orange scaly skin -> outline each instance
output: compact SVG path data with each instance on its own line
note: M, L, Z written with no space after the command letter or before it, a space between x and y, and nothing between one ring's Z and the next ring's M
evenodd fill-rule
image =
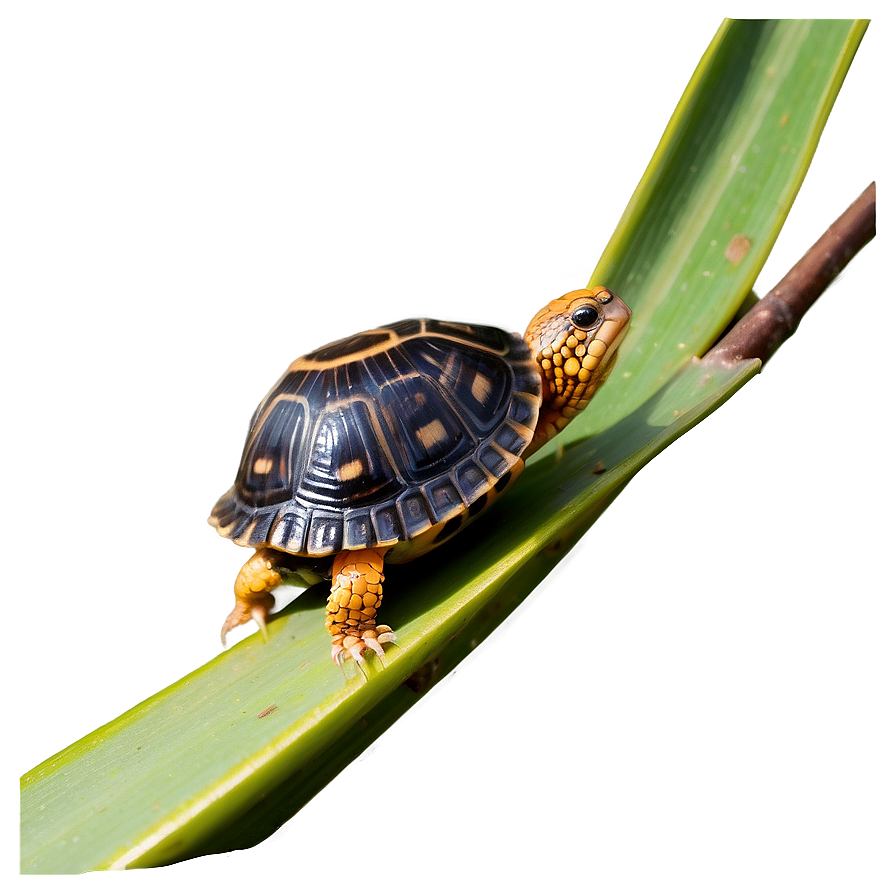
M585 407L609 375L617 359L616 350L628 327L630 311L613 293L603 287L573 291L550 303L534 317L526 331L525 338L541 371L543 380L543 399L534 438L524 456L528 457L565 427ZM606 316L589 327L577 327L570 322L571 315L580 307L594 304L595 299L606 311Z
M383 559L387 548L341 551L334 559L331 590L327 606L326 628L333 638L332 658L339 663L351 657L360 662L364 649L369 647L382 658L384 654L382 644L396 641L390 626L376 624L376 613L382 601Z
M283 580L276 568L278 553L270 549L260 549L242 566L235 582L234 589L236 600L235 606L226 619L221 631L221 640L223 645L228 632L251 619L255 619L266 638L266 621L274 604L274 599L270 592L281 585Z

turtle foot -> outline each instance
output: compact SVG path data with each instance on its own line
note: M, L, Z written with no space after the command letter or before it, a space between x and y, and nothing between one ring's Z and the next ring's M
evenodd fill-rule
M331 656L338 665L351 658L360 666L365 650L372 650L382 659L386 655L382 645L389 643L393 643L397 640L392 629L386 625L378 625L374 628L358 629L351 629L333 637Z
M327 607L326 627L332 638L332 658L338 665L351 658L360 666L365 650L373 650L381 659L385 656L383 645L396 640L390 626L376 624L376 615L382 601L383 559L386 548L341 551L334 559L332 574L332 585Z
M273 597L269 595L264 595L264 599L251 603L238 602L226 618L220 632L221 643L226 646L226 637L229 632L250 620L254 620L258 626L265 641L267 641L267 634L266 623L273 605Z
M278 557L277 553L271 549L258 549L243 566L238 575L234 586L235 606L225 620L221 630L221 642L226 645L226 636L228 632L252 619L256 621L265 640L267 640L266 622L274 605L274 598L270 592L282 584L282 578L276 568Z

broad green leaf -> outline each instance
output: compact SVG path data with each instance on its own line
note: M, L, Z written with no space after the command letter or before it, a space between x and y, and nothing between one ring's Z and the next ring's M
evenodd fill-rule
M682 97L653 158L593 274L590 285L605 282L631 302L634 332L621 348L618 366L624 373L611 378L590 410L595 428L610 425L650 396L692 357L702 355L724 329L751 290L797 194L838 91L866 27L864 22L817 20L727 21L721 26Z
M323 587L312 588L270 624L268 644L255 635L24 775L22 782L22 862L24 871L49 873L157 865L258 842L288 818L485 637L548 572L645 463L737 391L760 367L754 360L727 371L693 360L714 342L748 295L805 174L825 120L865 28L864 21L725 22L696 72L594 276L629 299L636 316L616 372L596 403L565 435L562 453L553 443L532 460L519 484L491 513L488 545L470 529L427 562L390 570L390 622L399 634L400 646L389 651L385 667L369 661L365 674L333 666L323 622Z

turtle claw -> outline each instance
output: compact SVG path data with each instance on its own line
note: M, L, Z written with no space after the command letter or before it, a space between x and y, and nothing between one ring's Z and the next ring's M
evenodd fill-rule
M385 653L382 646L375 637L371 637L365 632L362 639L367 648L374 651L382 660L385 656Z
M258 626L264 641L267 642L268 638L266 623L268 612L263 606L257 605L251 611L251 618L254 619Z
M365 644L376 653L382 660L385 655L382 645L396 642L396 637L392 629L386 625L378 625L375 630L369 630L364 632L362 637Z
M221 643L226 647L226 636L228 632L252 619L257 623L265 641L267 641L266 621L274 606L274 597L270 592L282 584L282 578L276 567L278 556L276 552L270 549L259 549L253 555L241 568L234 585L235 605L225 620L221 630Z
M360 665L363 657L364 645L361 639L350 636L343 640L343 650L348 652L354 659L356 664Z
M268 641L266 622L270 614L268 607L261 603L253 605L238 602L226 619L221 629L220 636L222 645L226 647L226 637L229 632L250 620L254 620L258 626L264 640Z
M380 625L373 629L368 629L356 634L340 634L334 638L331 653L333 661L340 665L351 656L357 665L361 666L365 650L370 650L377 654L381 660L385 658L384 644L396 642L396 637L390 626Z
M382 644L385 643L395 643L397 639L391 627L387 625L378 625L376 628L377 638L378 642Z

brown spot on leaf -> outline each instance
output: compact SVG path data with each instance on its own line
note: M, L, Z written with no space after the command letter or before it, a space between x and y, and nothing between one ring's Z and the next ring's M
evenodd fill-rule
M738 264L743 260L751 246L752 245L750 239L742 234L736 234L731 240L725 250L724 254L726 259L733 264Z

